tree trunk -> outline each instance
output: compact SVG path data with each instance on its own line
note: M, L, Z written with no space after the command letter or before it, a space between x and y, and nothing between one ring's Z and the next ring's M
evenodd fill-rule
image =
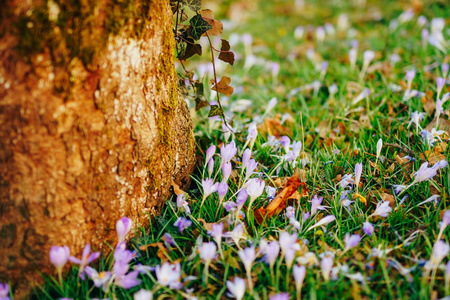
M0 260L0 282L11 280L13 288L22 296L30 289L30 283L39 279L36 270L46 273L54 271L47 256L52 245L69 245L72 255L79 255L86 242L97 250L106 249L103 244L116 244L115 223L121 216L129 216L138 225L148 225L149 219L169 195L171 180L181 185L187 184L194 162L194 144L191 121L185 101L179 98L173 55L174 41L169 0L108 0L88 1L70 0L36 1L8 0L2 1L0 12Z

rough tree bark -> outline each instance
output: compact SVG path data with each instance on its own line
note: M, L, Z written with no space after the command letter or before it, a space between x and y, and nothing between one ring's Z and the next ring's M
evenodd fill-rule
M38 1L2 0L0 12L0 251L0 282L11 280L14 289L22 296L39 277L36 271L54 272L47 256L51 245L69 245L72 255L78 255L87 241L98 251L105 243L115 244L115 223L121 216L129 216L138 224L147 225L150 217L168 196L171 179L183 186L187 183L194 164L194 144L191 121L185 101L179 98L173 58L174 41L169 0L109 0L86 1L76 0L42 0Z

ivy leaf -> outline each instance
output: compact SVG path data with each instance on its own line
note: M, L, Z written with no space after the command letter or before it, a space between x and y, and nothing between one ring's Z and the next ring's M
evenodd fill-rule
M208 23L208 22L203 19L201 15L198 14L191 18L190 23L192 28L190 34L192 38L196 40L200 39L201 35L205 33L207 31L213 27Z
M221 80L215 85L211 88L211 90L216 91L225 95L229 97L234 91L234 88L230 86L229 85L231 81L231 80L229 77L225 76L223 76Z
M157 240L153 240L151 236L149 235L144 235L146 236L132 238L131 241L135 246L137 248L151 244L157 242Z
M197 97L196 99L195 97L196 107L195 106L196 111L197 111L204 107L208 106L208 102L204 100L200 99L202 98Z
M191 39L192 43L188 43L186 44L186 48L182 56L177 57L181 60L185 60L197 54L200 56L202 55L202 49L201 45L197 44L191 44L194 42Z
M185 2L192 11L196 12L200 10L202 5L202 4L201 0L186 0Z
M223 115L223 111L222 110L218 105L211 105L211 109L209 113L208 117L221 116Z
M229 42L223 39L221 40L222 42L221 51L222 51L217 58L232 65L234 64L235 56L233 52L231 50L230 52L230 47Z
M222 34L223 30L223 26L222 22L219 21L214 19L214 15L212 11L208 9L205 9L200 11L200 13L203 19L209 23L212 27L213 28L207 31L207 32L203 34L205 37L206 33L211 36L218 36Z
M204 94L204 87L203 83L199 82L195 82L194 86L195 86L196 91L196 95L199 97L202 97Z

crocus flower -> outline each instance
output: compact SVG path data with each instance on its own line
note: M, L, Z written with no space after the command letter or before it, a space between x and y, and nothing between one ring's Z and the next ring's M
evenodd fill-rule
M133 300L152 300L153 298L153 293L150 291L143 289L141 289L133 295Z
M56 246L52 246L50 250L50 260L52 263L60 274L64 266L67 262L70 256L70 250L67 245L62 247Z
M373 232L374 232L374 228L372 224L370 222L366 221L363 225L363 229L364 233L368 235L368 236L372 236Z
M412 89L411 88L412 82L414 78L416 73L415 70L410 70L406 72L406 78L408 85L408 90Z
M357 60L357 56L358 50L357 48L353 48L349 50L348 59L349 57L350 66L353 71L354 68Z
M293 270L293 274L295 282L296 289L297 295L301 295L301 291L304 280L306 273L306 267L302 265L303 266L294 265Z
M214 183L214 180L211 178L205 179L207 180L202 179L203 197L201 205L201 207L208 196L217 191L219 183Z
M361 236L357 234L349 235L351 234L347 233L346 234L344 238L345 245L344 252L346 252L352 248L356 247L359 243L361 239Z
M366 50L363 55L363 65L361 70L360 77L361 79L364 78L366 72L369 66L371 61L373 60L375 56L375 52L370 50Z
M125 240L125 239L127 235L131 229L133 224L131 219L130 219L127 217L122 217L116 224L116 230L118 237L118 243L120 243Z
M179 289L181 286L180 280L181 274L181 266L179 263L175 264L171 264L166 262L161 265L158 265L155 270L157 279L159 284L163 286L168 286L172 288Z
M220 182L218 186L218 193L221 204L228 191L228 184L225 182Z
M9 293L10 288L8 283L0 283L0 300L10 300Z
M442 222L440 224L440 230L438 235L437 240L441 240L440 239L446 228L450 223L450 210L446 210L443 216Z
M232 141L232 142L225 146L225 145L222 146L220 150L221 154L221 165L222 165L226 162L228 162L236 155L237 151L237 149L234 141Z
M322 275L326 281L328 281L330 277L330 273L333 265L334 259L334 254L331 252L325 252L320 255L321 257L321 264L320 262L321 267Z
M432 168L428 168L428 162L424 162L420 167L418 171L414 174L415 177L413 182L412 184L418 183L432 178L437 174L437 170Z
M228 163L224 163L222 167L223 182L227 182L231 174L232 169L232 165L231 162L226 162Z
M243 168L247 168L246 167L251 157L251 150L247 148L244 152L242 156L242 164Z
M233 282L229 280L225 283L229 291L230 292L226 294L230 297L236 298L237 300L241 300L245 294L246 288L246 284L244 279L237 277L235 277Z
M311 203L311 215L315 215L318 209L319 210L325 210L325 207L321 205L322 201L323 201L323 197L319 197L316 195L312 198Z
M383 146L383 142L381 138L380 138L377 143L376 148L376 160L378 160L381 154L382 146Z
M376 216L387 217L387 216L392 210L392 208L388 205L390 204L389 201L381 201L377 203L376 209L372 215L370 216Z
M448 254L450 250L450 248L449 244L441 240L438 240L434 245L430 259L426 264L424 267L427 270L435 268L437 268L441 262Z
M269 297L269 300L289 300L289 294L285 292L283 293L276 294L274 295Z
M335 216L333 215L328 215L323 218L318 222L314 225L309 228L308 231L312 230L312 229L317 227L326 225L334 221L335 220Z
M84 280L85 278L85 267L89 264L95 260L100 256L100 252L97 252L90 254L91 248L90 249L90 244L86 244L86 245L82 253L81 259L76 258L72 256L69 257L69 260L73 263L80 265L79 270L79 274L80 278Z
M255 123L251 123L248 129L247 143L248 141L249 145L249 148L252 149L257 137L258 131L257 133L257 128Z
M206 156L205 161L208 162L209 162L209 161L214 155L216 150L216 146L215 145L211 145L207 150L206 152Z
M211 242L206 242L208 243L204 243L200 246L199 247L199 253L200 257L205 264L208 265L209 265L209 263L217 257L216 253L217 249L217 247L215 243Z
M411 113L411 118L409 122L408 123L408 129L411 124L415 124L416 128L416 131L418 131L418 128L422 128L420 125L420 121L424 120L425 116L425 113L416 111Z
M180 217L175 221L174 226L178 227L178 228L181 233L185 229L191 226L192 225L192 221L187 219L183 217Z
M85 271L88 276L93 280L95 286L98 287L102 286L103 291L107 291L108 285L108 283L113 273L109 272L102 272L98 273L94 268L87 266Z
M238 210L238 211L242 209L243 206L247 200L249 195L246 189L241 189L238 194L236 199L236 203Z
M256 258L256 254L255 247L253 246L243 249L238 251L238 254L241 260L244 265L245 269L247 272L251 272L251 269L254 262Z
M338 183L342 189L344 189L348 187L349 185L353 184L354 181L351 174L345 174L342 178L340 182Z
M285 214L287 219L295 218L295 210L293 206L289 206L286 208L286 212Z
M246 175L244 181L244 182L248 180L250 178L257 166L257 162L253 159L250 159L248 163L247 162L246 171Z
M227 201L223 203L223 205L224 209L228 212L233 211L235 211L237 206L235 202L231 201Z
M268 243L266 248L264 252L265 256L265 262L268 263L272 269L278 256L280 251L280 247L277 241L270 241L272 242Z
M302 265L308 265L309 267L316 266L320 263L319 262L315 253L311 252L307 252L302 256L301 256L296 259L297 263L301 264Z
M296 233L290 234L286 231L282 231L279 236L279 242L282 253L282 256L284 256L288 269L291 267L295 257L297 251L300 250L300 246L297 242L298 237Z
M214 160L212 157L210 160L209 158L208 165L208 171L209 177L211 177L214 170Z
M231 238L235 244L239 247L239 241L244 238L244 229L242 225L240 224L239 224L235 226L235 227L232 231L226 232L224 235L224 237Z
M223 255L221 247L223 232L224 223L213 223L212 226L212 230L207 233L212 236L218 247L221 255L223 258Z
M437 89L437 98L439 98L443 88L445 84L445 79L441 77L439 77L436 79Z
M275 97L273 97L269 102L265 112L264 114L266 115L267 114L275 107L278 102L277 98ZM278 66L279 68L279 63Z
M357 163L355 166L355 178L354 183L357 188L358 188L362 172L362 163Z
M177 195L177 201L176 199L177 207L185 211L185 212L188 216L190 213L190 208L188 203L186 200L186 193L182 193L182 194Z
M249 215L250 209L251 211L252 204L254 200L261 196L264 191L265 183L265 181L255 178L253 178L248 180L246 189L248 194L250 197L250 201L247 214Z

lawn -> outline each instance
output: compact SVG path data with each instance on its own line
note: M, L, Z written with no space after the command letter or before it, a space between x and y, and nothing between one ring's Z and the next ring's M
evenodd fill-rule
M207 87L214 76L206 38L202 38L203 55L189 60L184 66L195 73L184 90L194 123L199 162L189 190L183 191L174 186L174 196L166 201L160 215L152 219L150 228L133 227L125 217L118 222L118 241L110 255L95 254L90 262L72 259L71 268L64 268L60 277L45 277L45 284L35 289L37 299L104 299L226 299L440 299L450 295L449 223L450 215L448 192L450 177L448 165L449 114L448 47L450 6L443 1L277 1L204 3L203 8L214 8L216 18L224 23L223 37L229 41L236 58L233 66L216 60L216 77L229 76L234 92L230 97L220 95L220 102L226 117L226 125L219 116L208 118L209 108L197 109L191 82L202 83ZM63 248L54 248L51 258L60 269L67 259ZM217 104L217 94L205 88L204 99L212 105ZM131 228L136 231L136 236L122 243ZM220 49L220 38L212 38L213 47ZM177 63L179 75L185 77L183 68Z

